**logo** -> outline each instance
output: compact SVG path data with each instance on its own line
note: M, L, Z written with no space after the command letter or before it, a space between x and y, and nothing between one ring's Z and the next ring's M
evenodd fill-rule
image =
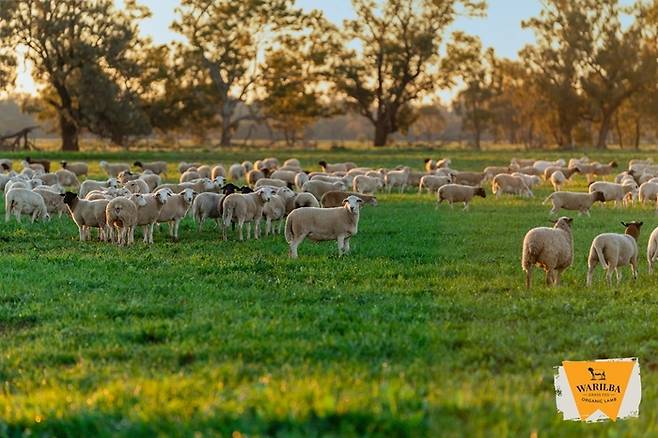
M590 422L621 419L638 416L641 397L641 384L638 358L626 358L589 361L563 361L561 366L556 368L557 372L555 376L556 404L558 411L562 413L565 420L577 420Z

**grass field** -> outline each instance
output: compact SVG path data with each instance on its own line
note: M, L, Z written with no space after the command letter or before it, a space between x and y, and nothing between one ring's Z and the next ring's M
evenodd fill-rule
M521 242L527 229L547 224L549 206L539 205L550 190L544 185L533 199L477 199L468 213L442 206L437 212L432 195L380 195L380 206L363 209L358 235L352 239L352 255L338 259L335 243L301 244L299 261L289 261L284 237L245 242L222 242L210 222L199 235L188 218L183 224L180 243L169 242L164 233L156 233L156 245L121 248L95 242L78 242L76 226L67 218L44 224L0 224L0 436L32 433L62 436L231 434L236 431L249 435L527 436L536 431L541 436L642 436L658 434L658 295L658 276L649 277L643 255L639 281L633 283L627 270L621 287L604 288L600 269L593 289L585 289L586 255L593 236L604 231L623 232L619 220L644 220L640 246L644 254L649 233L658 223L653 207L622 209L595 206L591 216L574 220L575 260L558 289L546 289L538 271L534 290L525 291L520 263ZM563 361L639 356L642 374L643 398L639 418L613 423L586 424L563 421L556 411L552 369ZM297 157L308 167L323 157L330 161L351 160L366 166L420 165L430 151L392 149L356 151L277 151L278 158ZM269 155L268 151L179 153L65 155L69 158L127 160L162 156L173 163L181 159L226 162ZM511 152L449 152L456 169L474 169L509 161ZM598 160L622 159L622 167L632 155L618 152L591 156ZM567 154L533 153L538 159ZM573 189L585 190L584 178Z

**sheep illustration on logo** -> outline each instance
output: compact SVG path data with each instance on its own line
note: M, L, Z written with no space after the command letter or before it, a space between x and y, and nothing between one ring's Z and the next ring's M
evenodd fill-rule
M589 366L588 371L590 372L592 381L602 381L606 380L605 371L603 370L595 369Z

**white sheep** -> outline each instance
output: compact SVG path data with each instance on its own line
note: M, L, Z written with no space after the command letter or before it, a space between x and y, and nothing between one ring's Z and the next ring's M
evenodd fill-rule
M155 191L156 187L157 187L162 184L162 178L157 174L153 173L153 174L144 173L139 176L139 179L145 181L148 187L149 191L150 192L151 192Z
M621 274L619 268L630 264L634 280L637 278L637 269L638 247L637 242L643 222L632 222L628 223L622 222L622 225L626 228L624 234L612 233L605 233L597 235L593 241L589 252L588 261L587 286L591 287L593 272L599 262L606 271L606 279L609 286L612 286L612 273L615 272L617 279L617 285L621 280Z
M523 195L528 197L532 197L534 196L532 192L525 182L523 178L501 173L496 175L493 179L492 184L492 191L498 198L502 194L506 193L509 194Z
M169 199L174 194L168 189L162 189L153 193L145 194L137 193L132 195L129 199L136 203L138 213L136 226L142 226L144 243L151 244L154 242L153 237L154 224L158 222L161 211Z
M239 231L239 240L243 241L243 225L247 223L247 239L250 239L251 227L251 222L255 222L254 233L254 238L259 240L260 232L260 222L264 205L269 202L274 192L272 188L268 187L263 187L252 193L243 194L239 193L233 193L229 195L224 199L222 216L223 222L223 238L227 241L227 230L233 220L237 223Z
M309 181L309 177L307 173L305 172L298 172L295 176L294 183L297 190L302 190L303 184Z
M140 178L132 181L128 181L128 182L124 184L124 189L125 188L132 193L141 193L143 194L150 193L150 188L146 181Z
M57 213L60 219L63 213L67 212L67 206L63 203L63 198L60 191L55 190L47 186L40 186L33 189L34 192L42 196L43 199L46 206L47 212L51 215Z
M109 177L117 178L121 172L130 171L130 165L123 163L109 163L106 161L100 161L99 166L106 172Z
M348 253L350 249L349 239L357 234L360 212L360 207L363 201L355 196L349 196L344 202L342 207L328 208L318 208L308 207L295 209L287 217L285 229L285 238L289 245L289 257L298 258L298 247L306 237L314 241L337 240L339 256Z
M244 177L245 173L246 173L244 168L241 164L233 163L229 168L229 176L231 180L238 180Z
M89 171L89 167L87 163L81 162L74 162L60 161L62 168L68 170L72 172L77 176L87 176Z
M409 181L411 169L406 167L401 170L395 170L387 172L384 178L384 184L386 188L389 194L395 186L400 188L400 193L403 193Z
M549 179L554 189L555 192L560 191L563 184L566 183L567 179L565 175L560 171L559 170L554 172L550 175Z
M276 188L287 187L287 182L283 180L271 178L261 178L255 183L254 187L257 188L267 186Z
M182 220L187 214L197 195L193 190L188 188L177 194L171 194L161 210L157 220L158 223L169 223L169 233L172 238L177 241L179 238L179 227Z
M649 201L655 203L658 199L658 182L653 182L649 181L644 183L639 187L638 196L639 202L643 204Z
M80 186L79 193L80 198L85 198L89 192L103 188L118 188L119 184L117 179L112 177L105 181L87 180L83 181Z
M303 184L302 189L303 192L311 193L314 197L315 196L318 202L321 200L323 194L329 191L336 190L343 190L345 185L341 182L337 182L331 183L318 180L310 180Z
M191 168L182 173L179 179L179 183L191 182L191 181L202 178L203 177L200 172L198 172L196 168Z
M531 189L535 186L537 186L541 184L541 179L539 176L535 175L527 174L519 172L515 172L511 174L513 176L522 178L528 187Z
M602 181L596 181L589 185L589 192L599 191L603 193L606 201L614 201L616 207L621 205L627 194L631 194L633 198L637 197L638 186L634 183L625 185Z
M214 180L217 176L226 177L226 171L223 165L219 164L214 166L213 165L210 178Z
M555 223L553 228L543 227L534 228L527 232L524 238L521 262L522 269L526 274L526 287L530 289L532 282L532 271L535 265L541 268L546 272L546 285L559 285L561 273L573 263L573 240L571 226L573 219L568 217L561 217Z
M265 235L269 236L270 232L273 231L273 234L280 234L283 223L282 220L286 215L287 211L286 207L288 202L296 197L296 193L287 187L281 187L273 194L269 202L266 203L263 208L263 215L266 220L266 226ZM272 223L278 221L278 227L276 227L272 230Z
M580 216L583 213L590 217L590 210L594 202L605 202L605 195L601 192L597 191L590 193L571 192L561 191L550 194L543 202L545 205L548 201L552 202L553 207L550 211L550 214L557 214L561 209L578 211Z
M6 192L5 215L5 222L9 221L11 214L15 215L17 221L21 223L21 214L27 214L31 215L31 223L38 219L49 220L50 218L43 197L38 193L26 188L13 188Z
M166 176L167 172L167 162L163 161L144 162L140 161L134 161L133 165L142 169L142 171L150 170L157 175L162 175Z
M91 237L90 228L99 228L99 239L104 240L109 239L110 235L107 223L106 210L109 200L104 199L92 201L81 199L75 193L67 192L62 195L63 202L67 207L74 222L78 226L80 241L84 241Z
M651 275L653 272L653 268L655 263L658 258L658 226L652 232L649 239L647 246L647 252L648 270Z
M370 177L365 175L356 175L353 179L352 183L352 187L355 192L363 193L368 194L372 194L376 193L379 189L383 188L383 181L379 178Z
M452 182L452 176L428 175L424 175L421 179L419 183L419 187L418 194L422 193L423 189L427 189L427 193L432 193L437 192L439 188Z
M108 202L106 208L106 221L109 237L113 242L124 246L134 244L134 233L138 220L138 207L133 201L125 197L117 197ZM142 196L140 195L132 195L135 196Z
M202 225L206 219L214 219L219 228L221 221L221 214L219 208L221 201L226 195L217 193L205 192L197 195L194 199L191 209L191 215L197 226L197 228L200 232Z
M178 168L179 173L182 174L186 171L191 168L197 168L201 166L203 164L199 163L189 163L183 161L179 163Z
M451 183L440 187L437 193L437 208L443 201L447 201L452 209L454 202L463 202L464 206L464 210L468 210L470 202L474 196L479 196L486 199L486 193L484 189L480 187L475 187L466 185L454 184Z

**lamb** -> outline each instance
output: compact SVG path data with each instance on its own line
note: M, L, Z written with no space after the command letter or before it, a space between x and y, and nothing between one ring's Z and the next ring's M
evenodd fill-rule
M115 188L120 187L116 178L110 178L105 181L88 180L83 181L80 186L79 195L82 199L91 191L103 188Z
M526 274L526 288L530 290L532 283L532 271L535 265L541 268L546 272L546 284L557 286L563 271L572 265L574 252L571 226L573 219L568 217L560 217L554 224L554 228L540 227L531 229L524 237L521 264L523 270Z
M269 236L271 230L274 234L280 234L283 223L282 220L286 216L287 212L286 206L289 201L295 198L296 193L287 187L283 187L278 189L268 202L263 206L263 215L266 220L266 228L265 235ZM278 221L279 225L272 231L272 222Z
M580 215L584 213L590 216L590 210L594 202L605 202L605 195L599 191L595 191L590 193L570 192L561 191L550 194L543 202L544 205L550 200L552 203L553 207L550 211L550 214L557 214L560 209L570 210L574 210L578 211Z
M374 206L379 205L375 196L352 192L342 191L331 191L326 193L322 196L321 203L322 208L330 208L337 207L341 206L346 198L350 196L355 196L360 199L365 203Z
M49 160L43 159L34 159L29 156L24 160L29 164L32 165L42 166L40 167L43 168L44 172L50 172L50 170L51 164Z
M483 188L451 183L440 187L437 193L437 208L444 200L448 202L453 209L453 202L464 202L464 210L468 210L470 202L474 196L486 197L486 193Z
M109 163L106 161L100 161L99 166L106 172L109 177L117 178L119 174L124 171L130 171L130 165L123 163Z
M555 192L560 191L560 190L563 184L567 182L567 178L563 173L563 172L558 170L552 173L549 178L551 183L553 187Z
M55 172L58 182L61 186L68 187L75 187L77 188L81 185L75 173L69 170L65 169L60 169Z
M109 201L106 206L106 222L109 236L112 238L110 239L119 245L127 246L134 243L134 231L138 221L138 207L133 201L125 197L118 197Z
M83 176L87 176L89 171L88 164L83 162L72 162L70 163L66 161L60 161L62 168L70 171L74 173L77 177Z
M214 219L219 227L221 219L221 214L219 209L221 201L226 195L217 193L205 192L206 193L201 193L196 196L192 204L191 211L192 217L197 226L198 231L200 231L202 226L206 219Z
M634 280L637 279L637 268L638 248L637 241L639 237L641 227L644 223L635 221L630 223L620 222L625 228L625 234L611 233L605 233L597 235L593 241L589 253L588 260L587 287L591 287L593 272L599 262L605 271L606 269L606 279L609 287L612 287L612 273L615 272L617 279L617 285L621 280L621 274L618 268L630 264Z
M376 193L379 189L383 188L383 182L378 178L369 177L365 175L358 175L354 177L352 183L352 187L355 192L371 194Z
M61 218L62 214L67 211L67 207L64 203L60 192L52 189L46 186L40 186L33 189L34 192L39 194L43 198L48 214L51 215L55 213Z
M203 177L200 172L198 172L196 168L191 168L182 173L179 179L179 183L191 182L191 181L202 178Z
M336 190L342 190L344 187L343 183L339 182L330 183L322 181L316 180L310 180L303 184L302 189L303 192L307 192L313 194L319 202L324 194L329 191Z
M637 196L637 187L636 183L623 185L610 182L596 181L589 185L589 192L599 191L603 193L605 197L605 201L615 201L615 206L619 206L623 201L627 194L631 193L634 198Z
M279 179L269 178L262 178L255 182L254 188L258 188L266 186L278 188L282 187L286 187L288 186L287 182Z
M497 174L492 181L492 192L498 197L504 193L522 195L529 197L533 197L534 196L531 190L525 183L524 179L522 178L506 174Z
M67 192L61 195L62 201L67 207L74 222L78 226L80 241L84 241L91 237L90 232L91 228L99 228L99 239L104 240L109 238L109 230L107 226L106 210L109 200L101 200L91 201L80 199L75 193Z
M194 203L197 193L188 188L175 195L171 194L166 201L157 219L157 223L169 223L169 235L177 242L179 238L179 229L180 223ZM216 195L220 197L225 196L220 194L210 193L203 193L200 195Z
M250 239L251 226L251 222L255 222L254 233L254 238L259 240L260 232L260 221L265 203L269 202L273 194L273 189L267 187L263 187L252 193L244 194L233 193L229 195L224 199L223 208L223 238L227 241L227 229L232 221L236 221L238 225L240 242L243 240L243 224L247 222L247 239Z
M484 179L485 175L484 173L472 172L454 172L453 182L456 184L466 185L476 187L480 187Z
M235 163L236 164L232 164L229 168L229 176L231 180L238 180L244 177L245 173L244 167L242 165Z
M161 189L154 193L150 194L133 194L130 198L137 206L137 220L136 225L142 226L144 238L144 243L151 244L154 242L153 237L153 231L155 223L158 222L161 212L168 200L174 194L168 189Z
M183 161L179 163L178 168L180 174L182 174L186 171L191 168L197 168L201 166L203 164L199 163L188 163Z
M425 175L420 179L418 194L421 194L424 188L427 189L428 193L432 193L438 191L439 188L452 182L452 177L448 176L429 175Z
M150 189L148 184L144 180L140 179L135 179L137 180L130 181L124 184L124 189L125 188L132 193L139 193L143 194L150 193Z
M346 172L352 169L357 167L355 163L351 162L337 163L332 164L322 160L318 164L320 165L323 171L327 173L331 173L337 171L344 171Z
M143 162L138 160L133 163L133 166L140 168L142 171L148 170L152 171L155 175L162 175L166 176L167 172L167 162L163 161Z
M340 256L349 252L350 248L349 242L351 237L355 236L358 232L358 227L360 212L360 207L363 201L355 196L348 196L343 202L343 207L327 208L314 208L310 207L297 209L290 213L286 221L285 232L285 238L289 245L289 255L292 259L298 257L297 249L306 237L314 241L336 240L338 245L338 252Z
M21 223L21 214L30 214L32 223L38 219L49 220L50 218L43 197L38 193L26 188L12 188L6 193L5 200L5 222L9 221L11 214L15 215L17 221Z
M220 164L213 166L210 178L214 180L217 176L226 177L226 172L224 167Z
M410 168L406 167L402 170L396 170L387 172L384 178L384 183L388 193L390 193L394 187L400 187L400 193L403 193L405 188L408 183L410 172Z

